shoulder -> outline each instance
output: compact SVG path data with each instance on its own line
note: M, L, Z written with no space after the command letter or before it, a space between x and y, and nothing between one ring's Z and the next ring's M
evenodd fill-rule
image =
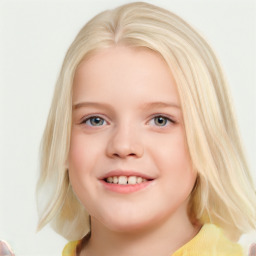
M80 240L76 241L72 241L68 243L67 243L62 252L62 256L76 256L76 249L79 244L80 244Z
M222 256L244 256L242 247L238 244L231 241L226 237L221 229L215 225L211 224L205 224L196 236L186 244L173 254L173 256L187 255L194 256Z
M205 231L205 240L208 240L208 246L213 250L217 250L218 254L216 255L235 256L242 256L244 255L242 247L238 244L234 242L229 240L227 236L224 233L222 229L212 224L207 224L206 228L209 229Z

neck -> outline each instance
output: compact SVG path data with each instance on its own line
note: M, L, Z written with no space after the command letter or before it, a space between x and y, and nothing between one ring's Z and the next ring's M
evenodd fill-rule
M163 221L154 223L146 228L134 229L127 232L120 232L111 230L92 218L91 237L86 246L81 252L81 256L98 256L96 255L109 256L151 256L155 255L168 256L172 255L175 251L192 239L198 232L200 228L199 226L193 226L186 215L180 218L181 211L174 214L180 217L179 218L171 217Z

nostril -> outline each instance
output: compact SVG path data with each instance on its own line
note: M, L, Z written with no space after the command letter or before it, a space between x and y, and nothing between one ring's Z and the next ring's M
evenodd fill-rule
M144 150L143 151L143 146L140 144L133 143L129 141L129 143L124 141L118 140L120 141L113 140L115 141L111 140L106 149L106 154L109 156L107 157L116 158L137 157L142 157Z
M114 153L113 156L116 157L122 157L120 158L124 157L131 156L136 156L136 154L135 153L123 154Z

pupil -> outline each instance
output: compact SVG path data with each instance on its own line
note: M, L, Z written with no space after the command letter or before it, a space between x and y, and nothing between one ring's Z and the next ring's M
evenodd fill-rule
M101 125L102 123L102 119L98 117L94 117L96 118L92 118L92 124L97 125Z
M166 124L167 120L163 117L157 117L155 118L156 124L157 124L162 126Z

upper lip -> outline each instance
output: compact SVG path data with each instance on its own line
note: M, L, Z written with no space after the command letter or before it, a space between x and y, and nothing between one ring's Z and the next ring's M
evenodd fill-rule
M145 179L150 180L155 179L151 176L137 171L129 170L112 170L108 172L99 178L100 179L105 179L109 177L120 176L134 176L141 177Z

